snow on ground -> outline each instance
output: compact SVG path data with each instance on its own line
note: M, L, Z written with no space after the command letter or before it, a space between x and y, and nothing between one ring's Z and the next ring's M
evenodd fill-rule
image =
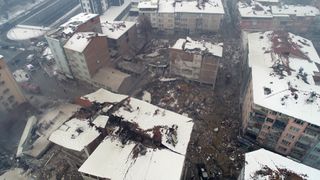
M7 33L7 37L11 40L19 41L22 40L26 40L34 38L37 38L44 35L46 32L50 30L49 28L33 26L17 25L17 26L13 28Z

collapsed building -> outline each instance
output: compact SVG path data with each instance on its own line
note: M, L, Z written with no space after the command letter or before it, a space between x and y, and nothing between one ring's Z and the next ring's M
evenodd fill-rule
M239 174L238 180L262 179L296 179L315 180L320 177L320 171L292 160L280 155L264 149L261 149L251 152L245 154L245 164L241 171L240 176Z
M223 52L223 43L215 44L209 42L192 40L192 39L188 37L185 39L178 39L175 44L171 47L169 52L170 66L170 73L176 75L180 76L196 81L203 83L212 85L214 87L219 67L219 62L222 56Z
M292 157L316 168L320 168L320 123L319 119L320 115L320 92L319 81L320 59L311 41L291 33L280 31L270 31L266 32L252 33L247 35L247 42L246 47L249 54L243 62L247 62L245 69L246 79L245 90L243 91L242 112L242 132L248 137L255 140L261 145L267 149L271 149L281 154Z
M305 32L309 30L311 25L316 21L320 14L320 10L313 6L295 5L287 5L282 2L278 0L250 0L248 1L242 1L238 2L237 7L237 11L239 15L239 25L241 29L249 31L280 30L278 29L294 32Z
M89 156L81 166L79 171L85 179L180 179L184 165L185 157L193 126L192 119L158 107L137 99L129 97L125 95L115 94L103 89L77 99L77 103L83 107L78 111L58 129L50 135L49 140L67 149Z

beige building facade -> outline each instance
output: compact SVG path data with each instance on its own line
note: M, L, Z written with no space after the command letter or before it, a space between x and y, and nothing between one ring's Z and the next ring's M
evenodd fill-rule
M4 58L1 54L0 57L0 111L6 112L11 110L18 106L18 105L23 103L26 102L26 99L17 83L14 79L13 76L10 71L5 62Z
M220 24L224 16L224 9L221 0L210 0L206 2L194 1L184 1L162 0L157 1L151 0L147 0L145 1L140 1L138 6L140 15L144 15L149 17L152 27L157 30L170 33L179 32L189 33L206 32L216 32L220 29Z
M198 41L193 40L188 37L185 39L179 39L170 49L169 55L170 63L170 73L176 75L181 76L191 80L197 81L202 83L209 84L214 86L219 67L219 63L222 56L223 50L222 44L213 44L208 42Z

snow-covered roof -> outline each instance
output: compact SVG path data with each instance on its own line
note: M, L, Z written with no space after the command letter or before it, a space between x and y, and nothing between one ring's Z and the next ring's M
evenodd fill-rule
M106 124L108 120L108 116L104 116L100 115L93 122L94 126L90 126L89 124L89 120L84 119L80 119L74 118L66 122L55 131L53 132L49 138L50 141L63 147L73 150L77 151L81 151L88 145L97 138L100 134L98 130L97 130L95 126L100 127L105 127Z
M157 0L147 0L145 1L140 1L138 5L138 8L141 9L156 9L158 8L158 4Z
M96 14L82 13L79 13L79 14L71 18L65 23L60 26L60 27L64 28L63 32L66 34L72 34L76 29L79 25L83 24L92 19L100 15Z
M120 140L122 135L116 135L117 129L102 142L80 168L78 171L103 178L115 179L180 179L184 163L185 156L193 127L193 123L192 119L181 115L158 107L141 100L122 95L116 94L106 90L101 89L96 92L87 95L83 98L101 103L105 102L113 104L116 102L121 103L111 114L116 117L121 117L121 122L126 122L131 124L137 134L133 137L141 135L146 138L156 139L160 141L161 146L154 145L154 147L149 144L142 144L132 138L124 143ZM109 123L118 121L113 120L109 118ZM131 131L125 131L128 133Z
M158 11L160 13L173 13L175 12L175 8L174 5L175 1L173 0L161 0L160 2L159 0L159 4Z
M267 18L280 17L278 16L285 17L289 17L290 15L303 16L316 16L320 14L319 10L315 7L311 6L293 5L275 5L271 6L263 5L259 2L271 2L271 1L275 3L278 1L276 0L251 0L251 2L250 3L242 2L238 2L238 9L241 17L246 18Z
M112 21L116 21L121 20L122 16L122 14L126 9L130 7L131 3L131 0L124 0L124 3L120 6L111 6L100 16L100 20L101 22Z
M79 173L80 172L96 176L101 178L105 178L115 180L142 179L165 180L179 180L183 169L185 156L171 151L166 149L161 150L148 148L146 150L146 154L142 155L138 155L138 157L134 157L133 151L137 145L136 143L132 142L126 145L122 145L117 139L107 138L96 149L79 169Z
M135 22L123 21L113 21L109 22L105 22L101 23L103 35L105 35L109 38L114 39L118 39L130 29L136 24Z
M215 44L209 42L192 40L190 37L185 38L187 39L178 39L175 44L170 48L175 49L177 49L186 51L192 53L210 53L210 54L215 56L222 57L223 51L223 43Z
M256 0L257 2L268 3L277 3L280 1L278 0Z
M249 4L242 2L238 2L238 9L241 17L247 17L264 18L272 18L273 16L269 7L263 5L258 2L255 2L253 1L250 6Z
M317 76L318 69L317 64L320 65L320 59L311 41L299 36L290 33L269 31L262 33L254 33L248 34L248 44L249 50L248 59L252 72L253 102L258 105L307 122L320 126L320 86L316 85L315 80L313 76Z
M198 13L217 14L224 14L224 8L222 4L221 0L207 0L209 1L202 3L204 4L199 4L198 1L186 1L176 2L175 8L175 12L186 13Z
M79 33L75 33L67 42L64 46L64 48L65 48L75 51L79 52L83 52L90 42L91 42L92 38L97 37L95 36L99 35L93 32L77 32Z
M305 16L316 16L320 14L319 9L315 8L317 7L310 6L306 6L290 5L284 5L282 6L272 6L271 9L273 14L276 15L288 15Z
M278 174L282 175L283 171L295 173L295 174L300 176L307 180L315 180L319 179L320 175L320 171L300 163L294 161L278 154L268 151L264 149L260 149L255 151L251 152L245 154L245 158L244 177L243 179L247 180L251 180L258 179L265 180L270 179L270 175L267 173L274 173L271 175ZM269 169L274 172L268 172L264 174L264 172L258 172L261 171L267 170Z

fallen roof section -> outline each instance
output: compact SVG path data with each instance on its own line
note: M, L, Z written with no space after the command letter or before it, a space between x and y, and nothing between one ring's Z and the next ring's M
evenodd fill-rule
M264 149L260 149L255 151L251 152L245 154L245 158L244 177L243 179L247 180L260 179L273 179L276 177L284 177L282 179L292 178L296 177L298 179L315 180L319 179L320 175L320 171L311 167L305 165L294 161L285 157Z
M141 147L135 142L129 142L128 144L124 145L117 139L108 138L103 141L85 162L79 169L80 172L96 176L102 178L106 178L114 180L139 179L169 180L179 180L184 164L184 155L178 154L166 149L162 150L149 148ZM143 148L136 156L135 152L137 148Z
M175 49L177 49L185 51L190 53L209 54L215 56L222 57L223 51L223 43L215 44L209 42L192 40L190 37L185 38L187 39L178 39L175 44L170 48Z
M86 96L83 98L96 103L111 104L107 109L103 109L104 113L110 117L106 126L108 130L108 135L105 140L101 143L84 164L80 167L79 171L88 174L102 178L117 179L179 179L183 168L185 156L193 127L193 123L192 119L181 115L158 107L138 99L113 93L103 89L99 90Z
M55 131L52 133L49 139L52 142L68 149L69 149L81 152L83 149L97 138L99 137L100 133L98 129L95 127L102 127L104 128L109 118L106 116L99 116L94 120L92 121L93 125L90 124L90 120L88 119L80 119L74 118L66 122Z

